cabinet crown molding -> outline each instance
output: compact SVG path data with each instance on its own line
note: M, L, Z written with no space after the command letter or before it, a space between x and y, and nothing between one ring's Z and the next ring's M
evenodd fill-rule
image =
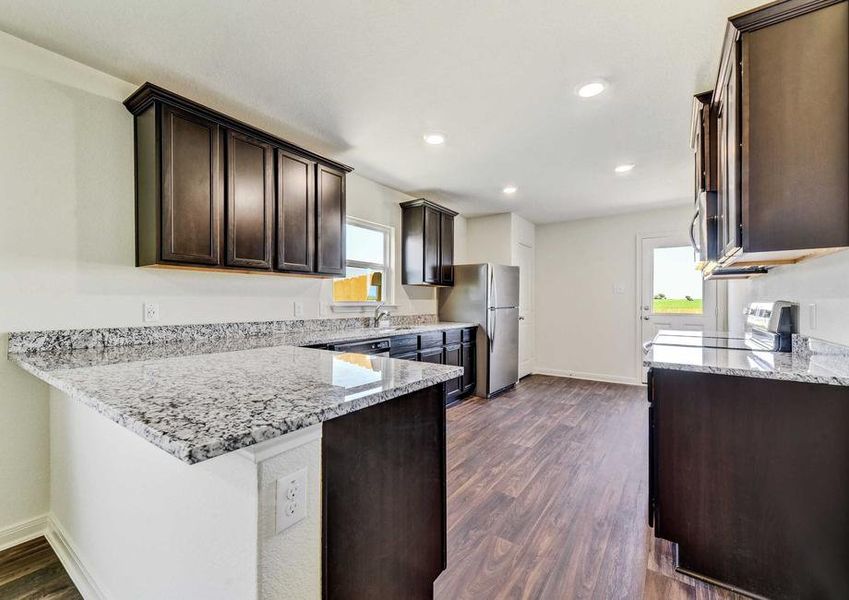
M437 204L424 198L421 198L400 203L401 208L414 208L424 206L426 206L445 214L449 215L453 217L458 215L459 213Z
M146 82L124 101L124 105L133 116L138 116L155 102L159 101L214 121L227 128L255 138L273 145L309 158L321 163L341 170L347 173L353 171L352 167L320 155L286 140L180 95L152 83Z

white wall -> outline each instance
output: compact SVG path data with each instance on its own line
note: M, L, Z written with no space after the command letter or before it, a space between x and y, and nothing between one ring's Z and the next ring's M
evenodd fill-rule
M688 203L680 207L536 226L536 372L541 373L634 383L638 382L637 301L638 279L636 260L636 240L638 235L685 231L692 215ZM622 286L624 293L614 293L614 286Z
M488 262L496 264L512 264L512 241L513 226L511 213L502 213L488 216L469 218L466 223L466 263L470 264Z
M742 329L744 321L741 310L751 301L789 300L800 303L800 332L809 336L849 345L849 252L842 251L832 255L812 259L793 265L777 267L767 274L750 280L728 281L728 309L729 329ZM816 323L810 321L810 304L816 305Z
M195 465L188 465L163 452L145 440L55 389L50 397L51 487L51 513L64 538L88 573L104 600L178 598L256 598L258 581L258 502L257 465L235 452Z
M134 267L133 118L120 103L135 86L0 32L0 230L0 335L17 330L141 325L143 301L159 302L162 324L265 320L293 318L293 300L303 302L305 318L318 317L330 300L331 283L327 280L271 275L209 273ZM45 513L49 507L47 387L6 361L6 336L0 338L0 530ZM350 215L396 227L396 265L400 265L400 203L411 197L352 174L347 182L347 208ZM435 313L435 291L425 288L403 288L398 277L394 294L399 313Z

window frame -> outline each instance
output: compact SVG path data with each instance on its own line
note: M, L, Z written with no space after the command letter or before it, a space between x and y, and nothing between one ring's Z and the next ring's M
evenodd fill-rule
M346 247L345 277L337 277L333 280L346 278L348 267L364 269L381 270L384 274L383 299L379 301L351 301L335 300L332 296L333 292L331 286L331 294L332 306L342 308L375 307L381 304L392 305L395 291L394 280L394 259L395 227L369 221L348 215L345 225L350 225L379 232L384 235L384 247L383 251L385 263L378 263L349 259Z

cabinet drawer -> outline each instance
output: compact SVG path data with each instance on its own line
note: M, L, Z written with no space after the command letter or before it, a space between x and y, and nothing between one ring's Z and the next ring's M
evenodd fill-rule
M443 331L436 331L419 334L419 348L421 349L434 347L443 345Z
M440 347L423 350L418 352L418 360L422 362L426 362L440 364L444 364L444 356L442 347Z
M414 335L408 335L406 336L400 336L391 338L390 342L391 346L390 355L394 357L397 355L405 354L416 351L418 347L418 336Z
M395 359L402 360L418 361L419 359L418 352L414 350L414 351L406 353L394 355L390 355Z
M453 344L459 344L461 341L461 330L457 329L450 330L446 330L444 333L444 342L446 345Z
M462 336L462 342L470 342L475 341L476 337L476 328L466 328L468 329L463 329L461 334Z

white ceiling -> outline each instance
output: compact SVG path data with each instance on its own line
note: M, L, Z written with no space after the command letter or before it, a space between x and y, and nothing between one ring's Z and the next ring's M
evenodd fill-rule
M353 166L358 173L401 190L448 202L468 215L513 211L539 223L660 206L690 201L692 164L688 139L691 95L712 87L726 17L762 2L755 0L520 0L400 2L396 0L293 2L266 0L148 0L141 2L106 0L0 0L0 29L131 82L152 81L244 119ZM608 92L594 99L580 99L573 91L580 82L601 77L612 83ZM448 142L439 148L425 145L421 136L430 130L445 133ZM638 167L626 176L613 174L614 165L634 161ZM518 185L519 193L506 198L500 190L507 183Z

